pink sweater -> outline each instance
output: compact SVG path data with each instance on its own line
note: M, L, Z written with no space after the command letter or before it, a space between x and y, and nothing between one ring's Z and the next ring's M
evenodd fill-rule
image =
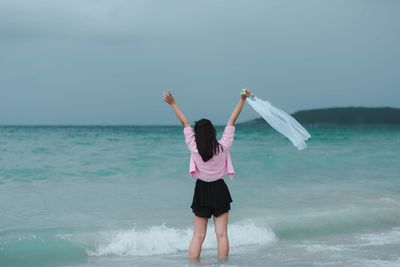
M219 142L223 146L223 151L214 156L206 162L203 161L197 149L195 139L195 135L194 131L192 127L185 127L183 131L184 131L185 141L191 153L190 159L189 170L190 175L199 179L206 181L213 181L222 178L226 175L232 180L234 175L234 170L230 154L230 148L233 142L235 129L235 126L226 126L224 130L223 134Z

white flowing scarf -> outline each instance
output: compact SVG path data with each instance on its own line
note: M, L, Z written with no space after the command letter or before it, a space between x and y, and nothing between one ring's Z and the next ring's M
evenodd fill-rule
M250 95L252 96L246 98L246 100L255 111L273 128L280 133L288 138L293 144L297 149L301 150L305 149L308 145L304 142L309 139L311 136L303 126L298 123L293 117L284 111L272 105L270 102L262 100L254 95ZM243 94L243 89L241 94Z

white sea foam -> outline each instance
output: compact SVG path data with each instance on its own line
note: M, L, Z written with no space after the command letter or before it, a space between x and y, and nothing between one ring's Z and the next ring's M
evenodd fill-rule
M192 236L192 228L188 227L183 229L172 228L162 225L149 227L148 229L142 230L133 229L122 231L105 232L106 240L98 243L95 251L89 252L90 256L107 256L111 255L122 256L139 256L154 255L169 254L187 250L190 241ZM247 220L239 223L229 224L228 233L231 246L256 245L263 245L275 242L277 238L273 231L267 226L258 226L252 220ZM217 245L213 226L212 225L207 228L206 240L204 241L203 248L216 248Z
M394 261L388 260L366 260L362 262L363 265L361 266L370 267L399 267L400 265L400 258L396 259L398 260L392 260Z
M400 206L400 201L396 200L392 198L385 197L381 197L380 199L379 197L379 201L381 201L381 202L386 204L387 205Z
M400 244L400 227L395 227L390 231L378 233L370 233L361 235L357 238L359 239L367 243L365 244L367 245L373 245L380 246L378 245L396 244Z
M310 245L306 245L305 247L308 252L314 252L312 253L318 252L316 253L325 252L330 252L341 251L346 250L346 246L337 245L333 245L315 244L308 244Z

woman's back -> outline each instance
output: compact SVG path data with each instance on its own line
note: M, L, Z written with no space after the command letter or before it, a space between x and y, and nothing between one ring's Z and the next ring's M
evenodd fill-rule
M185 127L184 130L185 141L191 153L189 169L189 173L194 177L198 178L205 181L212 181L223 177L227 174L232 180L234 173L234 171L231 159L230 152L230 148L233 142L235 130L235 126L230 125L225 127L223 134L221 138L218 142L222 147L218 153L214 154L212 158L206 161L203 160L197 148L195 133L194 129L191 127Z

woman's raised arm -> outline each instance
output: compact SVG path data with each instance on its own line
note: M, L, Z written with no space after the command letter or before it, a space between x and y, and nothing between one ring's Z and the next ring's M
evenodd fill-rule
M245 93L246 94L241 95L239 101L235 107L229 119L227 124L228 126L232 126L236 124L235 123L237 119L240 114L245 103L247 97L251 96L252 94L250 90L246 88Z
M187 119L183 112L180 109L176 103L176 102L170 91L166 91L163 95L163 100L169 104L175 113L180 122L182 123L183 127L190 127L190 124Z

